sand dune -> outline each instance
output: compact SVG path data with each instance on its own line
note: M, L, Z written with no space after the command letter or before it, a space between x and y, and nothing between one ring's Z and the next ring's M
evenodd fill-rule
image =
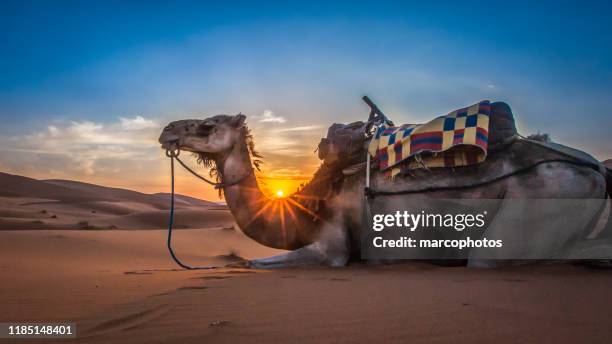
M167 227L170 195L166 193L147 194L125 189L113 188L69 180L39 180L0 172L0 230L33 229L157 229ZM176 194L176 228L232 227L233 219L225 205Z
M0 196L11 197L26 197L45 199L50 199L67 202L79 202L93 200L109 200L92 191L82 190L78 193L66 187L31 178L8 174L0 172Z

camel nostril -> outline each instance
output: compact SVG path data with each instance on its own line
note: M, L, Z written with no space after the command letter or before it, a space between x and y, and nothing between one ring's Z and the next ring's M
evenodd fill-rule
M164 129L164 131L168 131L174 128L174 125L171 124L167 125Z

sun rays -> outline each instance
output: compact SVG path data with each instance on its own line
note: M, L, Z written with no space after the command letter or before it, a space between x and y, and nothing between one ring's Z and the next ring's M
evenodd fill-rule
M297 191L303 183L304 183L308 180L285 178L275 178L258 176L258 180L260 184L262 192L267 196L271 198L284 198L288 197Z
M262 225L262 229L268 226L274 227L280 229L280 231L275 232L280 242L287 243L293 241L302 226L309 222L320 221L324 220L306 205L309 202L320 201L313 197L301 195L297 193L289 193L286 189L278 188L273 192L263 193L257 200L250 204L250 209L257 209L251 216L250 220L244 225L245 227ZM254 192L263 192L256 188L247 188ZM279 184L272 184L278 187Z

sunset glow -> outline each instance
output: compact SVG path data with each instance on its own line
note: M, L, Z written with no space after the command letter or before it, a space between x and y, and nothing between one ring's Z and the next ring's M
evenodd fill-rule
M109 3L90 13L86 1L59 11L48 1L49 9L15 5L12 11L1 11L0 16L10 29L3 33L4 46L14 47L0 65L0 116L4 119L0 132L0 171L42 179L67 179L151 193L169 192L169 161L157 140L164 126L173 121L190 118L202 119L221 113L244 113L258 152L263 156L260 185L266 196L276 198L279 189L286 199L310 178L319 165L317 146L331 124L367 120L370 109L359 98L368 94L395 123L422 123L459 107L485 99L507 101L514 109L520 133L527 134L540 130L550 132L555 141L585 149L602 161L612 156L609 132L610 115L600 109L609 109L609 72L612 61L608 47L598 38L608 32L606 8L578 18L567 3L551 13L547 6L497 13L495 23L485 30L455 24L456 17L487 16L491 12L486 5L469 9L463 4L432 5L426 2L415 11L413 4L399 2L393 12L375 2L349 8L363 14L350 21L336 15L334 6L312 12L309 3L304 2L305 11L253 3L240 9L217 4L219 12L209 10L212 4L175 5L168 11L151 7L150 12ZM177 168L176 193L220 202L217 190ZM513 25L518 14L528 16L541 26L535 31L527 25ZM209 171L186 152L183 160L205 176ZM574 125L575 109L589 118ZM573 26L562 25L565 13L574 19ZM367 25L373 12L380 21L374 27ZM296 14L296 20L286 20L287 13ZM550 63L550 57L567 57ZM366 47L377 47L373 56ZM76 45L83 54L73 54ZM373 86L363 81L378 80ZM233 13L225 19L222 11ZM566 105L570 94L573 106ZM557 35L565 39L549 39Z
M286 198L292 195L299 189L301 184L304 184L308 182L308 179L296 179L276 178L265 176L259 176L259 185L263 193L270 198L275 199L282 198Z

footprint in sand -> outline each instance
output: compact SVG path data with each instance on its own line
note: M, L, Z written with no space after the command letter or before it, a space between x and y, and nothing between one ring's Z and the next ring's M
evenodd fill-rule
M195 279L212 280L216 280L229 279L233 277L231 276L202 276L200 277L193 277L190 279Z
M233 270L225 272L228 274L253 274L257 273L255 271L243 270Z
M164 315L174 307L167 305L161 305L156 307L155 307L116 318L103 322L85 331L82 337L90 337L124 330L133 329L141 326Z
M209 324L209 327L224 326L229 324L229 321L223 320L217 320L219 321L214 321Z
M181 287L176 289L177 291L192 290L202 290L210 288L207 286L184 286L186 287Z

